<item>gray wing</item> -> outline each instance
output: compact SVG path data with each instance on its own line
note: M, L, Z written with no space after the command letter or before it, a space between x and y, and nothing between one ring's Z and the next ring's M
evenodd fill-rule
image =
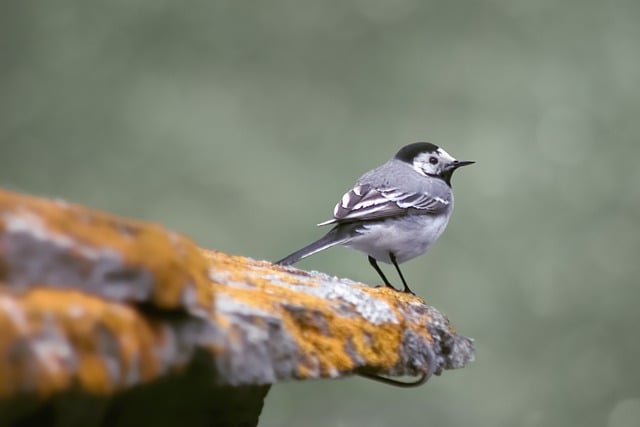
M424 193L407 192L392 188L377 189L368 184L362 184L356 186L346 193L334 208L333 218L317 225L327 225L336 223L356 221L363 221L386 218L405 213L411 209L422 211L425 213L436 214L446 209L452 201Z

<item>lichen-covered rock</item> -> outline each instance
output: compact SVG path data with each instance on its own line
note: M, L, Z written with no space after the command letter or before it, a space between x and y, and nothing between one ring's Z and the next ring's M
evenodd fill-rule
M200 393L220 395L223 400L209 403L212 414L225 418L225 398L236 400L253 395L256 401L243 401L243 411L257 415L269 385L284 380L339 377L355 373L395 375L427 375L461 367L473 359L473 341L455 333L444 316L419 298L383 287L375 288L316 272L308 272L196 247L189 239L156 225L134 221L60 201L41 199L0 190L0 425L35 421L47 425L47 416L54 412L57 419L82 419L83 408L101 420L136 419L136 405L129 406L122 396L154 396L169 380L188 388L189 382L200 381ZM194 399L176 394L175 399Z
M317 272L308 272L212 251L203 252L209 261L211 278L216 297L216 308L213 312L213 325L233 325L231 334L225 329L218 333L214 348L221 348L215 359L223 367L220 371L226 382L234 384L255 383L270 383L278 380L329 377L336 377L364 370L394 375L409 375L430 374L461 366L473 357L472 340L454 333L445 317L418 297L382 287L374 288ZM252 351L245 351L248 342Z
M0 277L5 287L14 290L25 290L38 284L52 287L77 290L111 300L143 303L162 309L206 313L214 302L207 274L207 265L198 248L188 239L156 224L134 221L59 200L49 200L21 195L0 190Z

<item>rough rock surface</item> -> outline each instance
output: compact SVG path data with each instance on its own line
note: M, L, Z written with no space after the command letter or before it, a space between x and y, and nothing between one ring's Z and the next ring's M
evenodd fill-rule
M473 340L456 334L444 316L419 298L384 288L373 288L347 280L198 248L188 239L158 225L129 220L61 201L41 199L0 190L0 426L36 422L40 425L126 425L144 417L148 406L153 406L159 425L255 425L269 385L280 381L340 377L360 372L390 375L427 375L461 367L473 359ZM174 416L183 412L193 418Z

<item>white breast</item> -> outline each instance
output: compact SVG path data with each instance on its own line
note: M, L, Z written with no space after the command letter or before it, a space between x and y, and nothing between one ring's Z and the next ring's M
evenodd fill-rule
M440 236L446 227L449 220L451 209L446 214L438 215L413 215L389 219L379 222L365 223L352 239L344 243L344 245L369 255L381 262L390 263L389 252L394 253L398 263L402 263L425 253L429 248Z

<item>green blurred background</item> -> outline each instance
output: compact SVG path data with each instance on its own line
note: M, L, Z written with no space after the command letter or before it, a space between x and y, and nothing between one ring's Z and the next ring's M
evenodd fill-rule
M446 233L427 255L405 264L405 273L415 290L448 315L459 331L477 340L477 361L464 370L448 372L419 389L401 390L360 379L277 384L267 398L260 426L627 426L640 426L640 288L640 144L640 3L634 0L596 1L514 0L443 2L364 0L175 2L154 0L91 2L3 1L0 16L0 185L8 189L68 199L128 216L157 221L191 236L202 246L273 261L322 234L314 225L328 218L339 197L361 173L387 160L402 145L423 139L435 142L457 157L479 162L455 175L456 211ZM338 247L305 260L298 265L374 284L379 280L362 255Z

